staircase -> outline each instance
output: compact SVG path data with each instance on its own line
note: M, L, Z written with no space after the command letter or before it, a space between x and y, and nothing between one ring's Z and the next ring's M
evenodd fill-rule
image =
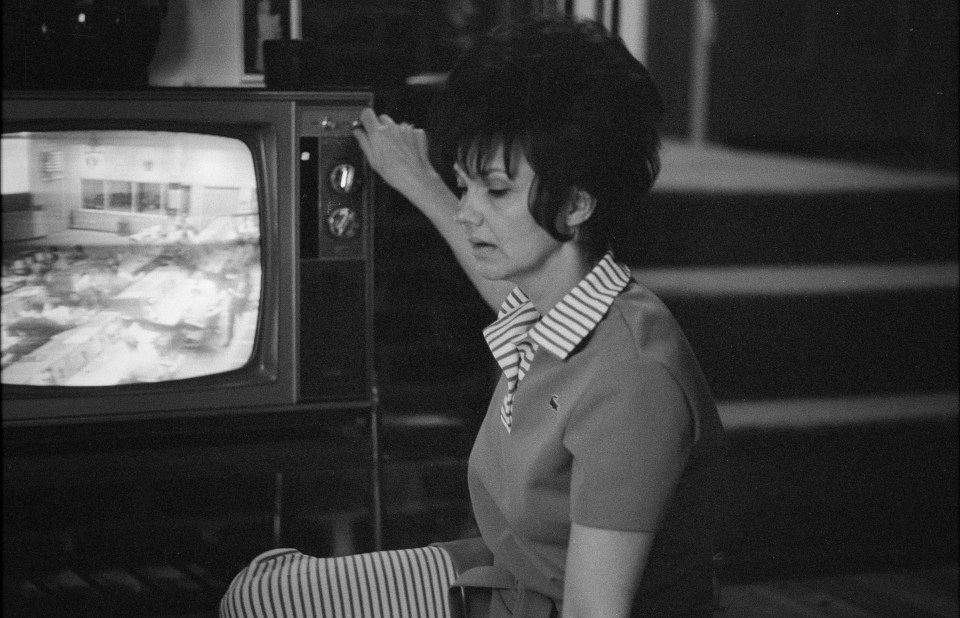
M640 241L629 262L641 265L634 274L664 299L686 332L711 383L732 442L727 463L728 491L717 540L722 577L732 581L901 564L924 564L956 560L958 367L957 175L917 173L845 163L668 143L664 150L664 173L639 222Z
M639 266L637 277L667 300L691 340L719 400L726 403L728 428L738 427L749 409L743 402L768 399L818 401L882 396L868 407L883 415L897 397L920 405L897 405L901 414L926 416L935 412L956 416L957 364L957 176L914 173L843 163L746 153L717 147L689 147L668 143L664 155L664 173L639 222L640 237L636 254L624 258ZM852 422L870 420L870 411L852 402L847 412L835 403L830 412ZM799 410L793 405L783 422Z

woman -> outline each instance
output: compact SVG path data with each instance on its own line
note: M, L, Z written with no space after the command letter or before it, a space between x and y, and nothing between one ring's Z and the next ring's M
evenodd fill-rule
M424 132L365 111L356 137L374 169L428 217L444 237L486 301L500 312L485 334L503 374L470 457L469 482L476 520L496 563L515 577L520 587L546 596L568 616L709 615L712 583L710 525L715 466L722 450L722 430L707 384L679 327L659 300L632 278L610 253L629 218L651 186L659 169L657 125L662 105L649 75L619 42L594 23L538 18L492 35L464 55L450 76L440 121L443 156L453 159L461 199L457 200L431 165ZM493 604L514 602L510 594L495 593Z
M662 105L649 75L620 42L597 24L539 17L493 33L464 54L449 77L438 124L442 165L453 165L459 198L432 165L425 132L366 109L356 136L372 168L432 220L485 300L500 313L484 334L503 372L470 456L468 474L473 510L493 567L460 573L460 584L481 590L478 616L710 616L713 598L711 527L716 466L722 452L723 433L707 383L682 332L664 305L615 260L612 248L624 239L625 224L652 185L659 170L657 123Z

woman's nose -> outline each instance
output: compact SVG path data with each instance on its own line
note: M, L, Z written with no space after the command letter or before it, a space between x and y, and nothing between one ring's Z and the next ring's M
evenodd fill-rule
M463 226L477 227L482 221L482 216L475 207L468 191L464 193L460 199L458 210L455 218L458 223Z

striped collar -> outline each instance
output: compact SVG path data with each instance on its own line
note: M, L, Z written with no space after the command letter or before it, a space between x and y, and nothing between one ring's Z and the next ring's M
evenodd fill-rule
M515 288L502 305L496 321L483 330L484 335L495 357L499 357L497 352L507 340L514 345L528 336L536 346L544 348L561 360L566 360L573 351L594 329L606 314L614 299L627 285L631 277L629 268L614 261L612 252L607 252L592 270L542 318L529 299L519 287Z

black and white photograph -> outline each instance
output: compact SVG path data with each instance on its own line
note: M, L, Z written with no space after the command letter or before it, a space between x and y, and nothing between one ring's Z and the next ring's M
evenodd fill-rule
M960 478L958 51L960 8L951 0L13 0L4 2L0 147L3 500L3 618L952 618L958 616L958 489Z

